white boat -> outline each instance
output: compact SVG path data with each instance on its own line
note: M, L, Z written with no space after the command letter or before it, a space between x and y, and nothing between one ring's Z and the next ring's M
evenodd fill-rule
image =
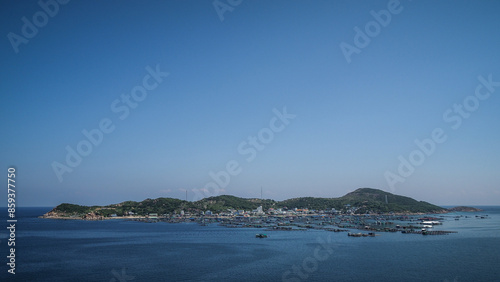
M427 225L441 225L442 223L438 221L423 221L422 224Z

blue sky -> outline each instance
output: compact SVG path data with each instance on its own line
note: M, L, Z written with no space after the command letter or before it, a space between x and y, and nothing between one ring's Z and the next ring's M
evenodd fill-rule
M3 173L0 177L5 184L7 167L14 165L17 169L17 203L23 206L54 206L62 202L97 205L160 197L184 198L187 189L189 200L221 194L259 198L261 186L265 198L280 200L299 196L337 197L360 187L372 187L438 204L498 205L500 197L499 130L500 82L500 38L499 1L312 1L242 1L220 17L212 1L109 1L92 3L73 0L65 4L46 0L53 16L43 17L44 10L37 1L2 1L0 12L0 30L4 37L0 42L1 74L0 150ZM113 131L104 135L77 166L71 167L66 163L67 146L75 150L81 141L90 142L81 132L99 128L102 119L109 121ZM447 137L426 156L413 141L429 139L437 127ZM424 158L407 177L398 172L402 157L407 160L416 149ZM143 86L144 81L156 86L131 107L120 99ZM366 46L356 47L356 27L373 35ZM23 35L23 17L40 25L36 34ZM384 26L376 23L371 11L384 14L387 10L391 18ZM347 60L340 46L343 42L359 49ZM250 161L250 136L256 136L260 144ZM283 123L277 116L284 108L293 117ZM221 172L230 176L217 183L209 174ZM155 81L147 67L168 74ZM56 162L72 170L58 174L52 165ZM271 120L281 128L268 139ZM12 33L24 38L24 43L11 43ZM238 163L231 176L228 172L227 163ZM117 106L127 107L130 113L124 118ZM479 79L493 80L490 91ZM399 179L391 185L387 178L388 172ZM466 108L463 116L454 109L455 104ZM225 6L237 2L220 0ZM7 195L2 193L0 199L5 204ZM474 96L477 86L482 98ZM380 30L365 30L369 25Z

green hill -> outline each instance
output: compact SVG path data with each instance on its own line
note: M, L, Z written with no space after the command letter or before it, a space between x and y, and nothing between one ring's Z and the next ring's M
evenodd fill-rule
M343 206L339 198L324 198L304 197L299 198L295 198L282 201L280 204L282 207L286 207L289 209L297 208L302 209L306 208L312 210L330 210L333 208L340 210Z
M338 199L344 204L348 204L360 208L356 213L365 213L368 211L383 212L381 213L392 212L425 213L432 213L441 212L446 209L423 201L418 201L409 197L397 195L377 189L367 188L360 188Z
M268 199L249 199L226 195L206 198L193 202L170 198L147 199L140 202L130 201L104 206L82 206L64 203L54 208L48 215L67 216L83 215L89 213L93 213L99 216L108 217L113 214L120 216L131 214L146 215L150 213L167 214L178 213L182 210L194 213L210 210L214 212L226 211L229 209L250 211L262 206L264 210L271 208L297 209L322 210L329 210L333 208L340 211L362 214L367 213L386 213L390 212L405 213L437 213L445 211L444 208L422 201L418 201L408 197L397 195L377 189L367 188L360 188L339 198L321 198L307 197L295 198L282 201L276 201Z
M141 202L129 201L124 202L119 204L109 205L105 207L109 209L113 210L115 214L120 215L126 215L130 212L141 215L146 215L150 213L166 214L171 213L192 207L192 203L187 201L171 198L158 198L156 199L147 199Z
M193 203L194 208L202 210L220 211L224 211L228 209L243 210L253 210L262 205L264 210L276 206L277 202L273 200L265 199L251 199L241 198L229 195L220 195L222 196L211 197L203 199Z

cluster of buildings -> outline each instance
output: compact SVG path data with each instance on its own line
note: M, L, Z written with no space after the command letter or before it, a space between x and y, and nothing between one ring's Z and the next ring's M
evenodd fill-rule
M174 218L197 217L248 217L271 216L293 216L316 215L335 215L343 213L352 214L357 208L346 205L346 209L342 212L334 208L327 210L316 210L304 208L305 209L295 208L291 209L283 208L270 208L265 212L262 206L260 206L253 210L243 210L229 209L217 213L209 210L196 212L190 212L182 210L178 213L174 213L173 215L162 215L162 216ZM158 218L158 214L154 213L150 213L148 217L152 219Z

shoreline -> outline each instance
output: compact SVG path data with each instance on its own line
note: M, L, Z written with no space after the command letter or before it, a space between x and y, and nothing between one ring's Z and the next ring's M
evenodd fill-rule
M255 219L278 218L302 218L309 217L313 218L318 217L326 217L328 218L340 216L347 217L374 217L372 216L386 217L397 216L397 217L431 215L438 215L451 213L455 213L456 211L443 210L443 211L431 213L400 213L378 214L340 214L336 215L330 214L309 214L287 215L271 215L249 216L224 216L220 215L204 216L193 215L191 216L181 216L177 217L167 216L159 216L151 219L149 216L117 216L113 217L93 216L85 218L86 215L73 215L69 216L65 215L49 215L45 214L37 218L50 219L73 220L102 220L125 219L142 219L157 220L192 219L196 220L211 219L236 219L240 218Z

